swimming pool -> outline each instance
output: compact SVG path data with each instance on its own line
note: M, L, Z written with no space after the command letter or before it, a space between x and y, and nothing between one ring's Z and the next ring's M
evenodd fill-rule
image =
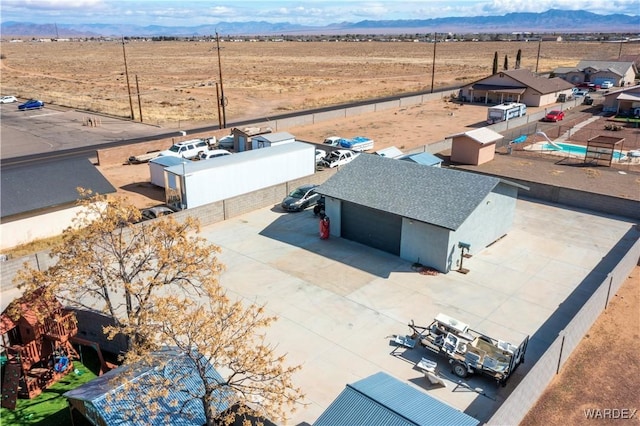
M560 150L548 143L544 143L541 147L542 150L554 151L559 152L565 152L568 154L579 156L585 156L586 152L586 147L584 146L562 143L555 143L555 145L559 146L563 149ZM613 159L618 161L626 157L625 156L618 151L614 151L613 155Z

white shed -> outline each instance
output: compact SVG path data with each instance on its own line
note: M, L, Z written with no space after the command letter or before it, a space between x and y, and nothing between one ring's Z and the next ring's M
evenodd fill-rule
M252 149L256 149L274 146L295 142L295 137L291 134L287 132L279 132L277 133L273 133L258 135L251 138L252 144Z

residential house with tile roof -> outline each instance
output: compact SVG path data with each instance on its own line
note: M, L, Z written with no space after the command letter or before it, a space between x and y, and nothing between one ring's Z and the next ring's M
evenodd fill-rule
M488 105L492 105L513 102L523 103L532 107L538 107L552 104L558 102L558 98L563 94L567 99L571 94L572 84L560 78L548 78L540 76L527 69L514 69L502 71L462 87L460 91L460 99L464 101L484 103Z
M615 88L618 90L610 90L608 93L604 94L603 109L604 112L613 112L617 114L621 114L625 113L629 116L636 116L640 115L640 85L637 85L624 88Z
M553 75L575 85L586 82L589 83L600 84L605 81L611 81L615 86L622 87L634 84L638 70L634 61L625 62L617 61L582 60L574 67L561 67L557 68L553 71Z
M521 186L493 177L446 168L431 167L406 161L399 161L374 155L362 154L346 165L319 187L318 192L325 196L325 212L330 222L330 235L347 239L394 254L403 259L433 268L445 273L460 268L463 253L460 242L469 247L469 254L476 254L509 232L513 221L518 190Z

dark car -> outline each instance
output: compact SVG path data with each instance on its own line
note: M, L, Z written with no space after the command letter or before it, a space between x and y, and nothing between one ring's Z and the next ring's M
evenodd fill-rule
M317 186L319 185L309 184L297 188L293 191L282 201L281 206L285 211L301 211L310 206L317 204L317 203L321 196L316 191Z
M31 99L22 104L18 105L18 109L21 110L40 109L44 107L44 102L39 100Z
M157 206L153 207L147 208L141 211L141 220L146 220L155 219L166 215L173 214L174 210L167 206Z

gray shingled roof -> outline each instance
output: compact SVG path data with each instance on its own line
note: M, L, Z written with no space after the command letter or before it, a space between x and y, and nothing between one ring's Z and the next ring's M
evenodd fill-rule
M572 72L577 72L581 71L577 68L575 67L559 67L554 70L554 74L566 74Z
M361 154L319 187L318 192L326 196L350 202L456 231L482 201L501 181L497 178L455 170L426 166L405 161L400 161L369 154Z
M78 198L77 188L82 187L101 194L114 193L116 190L88 159L80 158L73 158L29 166L3 168L0 174L0 216L4 218L14 215L74 203Z
M605 61L589 60L584 60L579 62L576 68L581 71L587 68L593 68L599 70L609 71L617 74L623 77L630 68L634 67L634 62Z

